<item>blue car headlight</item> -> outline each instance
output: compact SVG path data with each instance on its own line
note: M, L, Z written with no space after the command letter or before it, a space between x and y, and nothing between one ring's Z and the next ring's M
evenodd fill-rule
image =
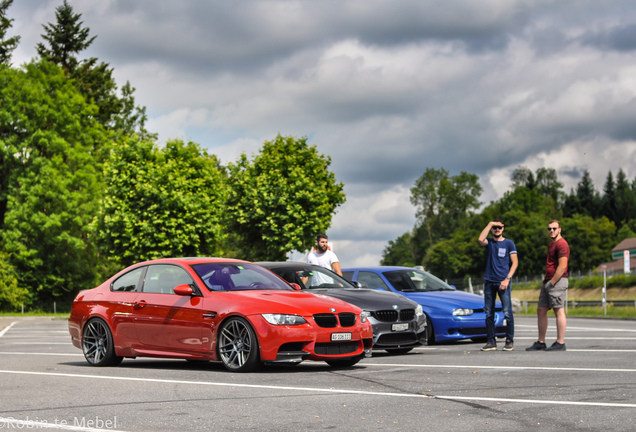
M368 322L367 321L368 319L371 315L371 313L367 311L362 311L362 313L360 315L360 319L362 323Z
M453 316L468 316L473 314L473 310L471 309L463 308L453 309Z
M305 324L306 320L302 317L297 315L277 314L262 314L263 318L269 323L273 325L298 325Z
M419 318L420 317L424 316L424 314L422 306L418 304L416 308L415 309L415 316Z

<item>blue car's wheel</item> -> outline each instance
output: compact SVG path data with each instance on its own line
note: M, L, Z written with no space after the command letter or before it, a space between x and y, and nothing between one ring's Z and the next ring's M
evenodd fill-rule
M435 344L435 334L434 327L432 321L428 315L426 315L426 324L427 322L426 331L426 336L428 345L432 345Z

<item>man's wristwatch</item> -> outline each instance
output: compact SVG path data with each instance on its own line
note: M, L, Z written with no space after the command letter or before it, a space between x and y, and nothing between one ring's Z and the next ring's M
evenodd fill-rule
M507 276L506 279L511 280L511 277L509 276Z

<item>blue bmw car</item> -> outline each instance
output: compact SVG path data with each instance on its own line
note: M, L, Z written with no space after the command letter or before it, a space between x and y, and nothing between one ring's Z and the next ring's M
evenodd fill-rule
M427 272L415 268L384 266L374 266L372 267L348 268L342 270L345 279L360 282L371 288L399 293L419 303L422 307L427 319L427 334L428 344L466 339L478 341L486 339L484 304L484 298L477 295L460 291L438 278ZM495 324L497 337L505 337L505 321L501 303L496 301Z

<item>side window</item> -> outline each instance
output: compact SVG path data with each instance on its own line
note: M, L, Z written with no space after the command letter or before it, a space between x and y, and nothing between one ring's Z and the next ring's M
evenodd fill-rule
M381 279L379 275L371 272L360 271L358 274L357 281L366 283L369 288L374 289L380 288L384 289L389 290L389 289L385 282Z
M346 280L351 281L352 281L353 276L354 272L352 271L343 271L343 276Z
M176 286L184 284L192 284L193 281L186 271L180 267L173 265L150 265L147 271L143 287L143 292L151 293L174 294L173 290Z
M141 277L146 267L142 267L131 271L123 275L114 281L111 286L111 291L135 291L137 287Z

